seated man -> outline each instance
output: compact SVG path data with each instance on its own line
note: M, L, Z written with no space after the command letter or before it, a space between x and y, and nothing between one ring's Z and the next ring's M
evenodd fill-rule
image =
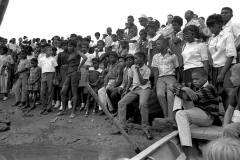
M137 52L134 56L135 60L135 65L132 65L131 69L129 71L129 78L128 83L126 89L123 94L124 96L118 103L118 107L119 123L127 133L128 129L127 131L126 119L127 109L127 105L131 104L133 101L139 97L139 107L141 115L141 119L142 128L147 139L151 139L153 138L150 132L149 131L149 127L148 106L148 101L151 91L151 87L149 79L150 74L150 70L145 64L146 57L145 53L141 52ZM117 131L116 132L111 134L121 134L119 133L121 132Z
M231 120L234 121L232 118L234 114L237 115L236 113L239 112L240 100L240 64L238 63L239 64L235 64L231 69L232 74L230 78L230 79L232 83L235 87L233 92L230 98L229 99L229 105L226 111L224 119L223 128L223 135L224 137L237 138L239 139L240 137L240 121L238 120L238 122L235 121L235 123L231 123ZM240 116L237 117L239 117L238 119L240 118Z
M183 85L175 84L173 87L173 91L176 96L174 103L173 111L176 113L175 117L178 128L181 145L184 149L185 154L188 155L188 149L192 146L192 142L190 128L190 124L194 124L200 126L208 126L212 125L214 121L219 120L218 115L218 111L219 103L218 94L216 88L211 84L209 84L207 80L208 76L206 72L203 68L197 68L192 72L192 76L193 82L189 84ZM182 110L182 103L176 102L179 96L183 101L192 101L191 107L187 107L190 108L186 110Z

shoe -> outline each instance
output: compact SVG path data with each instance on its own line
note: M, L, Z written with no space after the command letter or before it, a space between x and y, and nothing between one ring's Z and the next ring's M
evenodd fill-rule
M96 114L96 110L93 110L92 113L92 115L95 115Z
M54 109L59 108L61 104L60 105L60 101L57 101L54 107Z
M3 101L5 101L10 97L5 96L3 97Z
M20 107L18 108L25 106L27 104L25 102L21 102L17 107Z
M72 107L72 102L70 101L68 101L68 108L71 109Z
M61 103L59 110L61 111L63 109L62 102Z
M90 112L85 112L85 117L88 117L89 113Z
M15 107L19 105L21 102L16 102L15 104L11 105L11 107Z
M151 133L149 132L151 131L146 130L148 131L144 131L144 135L145 135L147 139L151 140L153 137Z
M101 116L99 115L105 115L104 111L103 110L100 110L100 111L97 115Z
M115 131L109 134L112 135L121 135L121 133L118 129L117 131ZM128 135L128 129L124 129L124 130Z

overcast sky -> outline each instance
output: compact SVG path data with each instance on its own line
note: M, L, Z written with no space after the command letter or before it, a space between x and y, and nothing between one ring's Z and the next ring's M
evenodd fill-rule
M161 24L166 23L168 13L169 14L177 15L183 18L186 10L191 10L199 16L203 16L206 18L211 14L216 13L220 13L222 7L232 7L234 16L232 20L240 22L240 17L239 0L198 0L200 1L192 0L10 0L4 19L0 28L0 35L9 39L14 37L17 38L22 37L26 35L30 38L37 37L49 39L56 35L67 37L72 33L75 33L84 37L88 35L92 35L96 32L104 33L107 27L112 27L114 34L118 28L124 28L128 15L133 15L135 18L135 24L139 25L138 18L141 14L145 14L159 20Z

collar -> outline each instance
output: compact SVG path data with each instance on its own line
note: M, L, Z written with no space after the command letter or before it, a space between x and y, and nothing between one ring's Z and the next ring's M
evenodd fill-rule
M139 67L139 71L141 68L141 70L145 70L147 66L144 64L140 69Z
M230 19L228 23L224 26L222 27L227 27L231 25L232 24L232 20Z
M207 87L205 86L209 85L209 82L208 81L201 87L199 88Z

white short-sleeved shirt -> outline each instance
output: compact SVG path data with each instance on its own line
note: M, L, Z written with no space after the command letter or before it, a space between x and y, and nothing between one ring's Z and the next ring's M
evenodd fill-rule
M203 43L191 42L193 43L186 43L185 47L184 45L183 48L182 56L183 58L184 70L190 69L192 68L203 67L203 61L208 60L208 53L207 46Z
M119 44L119 42L117 40L116 42L112 42L111 47L112 45L112 51L113 51L117 52Z
M42 73L51 72L55 72L55 67L58 66L57 62L55 58L50 56L51 57L45 57L41 58L41 60L39 62L38 66L42 68Z
M98 71L96 72L102 73L103 70L99 68L96 70L93 68L95 67L89 67L89 71Z
M39 61L43 58L47 56L46 55L45 53L40 53L38 57L38 61Z
M233 35L234 39L234 43L236 48L240 43L240 23L234 23L231 19L224 27L223 25L223 30L227 32L229 32Z
M222 31L215 37L213 34L212 38L211 36L208 42L208 48L210 52L213 62L213 67L220 67L224 66L226 61L228 57L230 57L234 56L233 64L236 63L236 58L237 54L236 53L236 49L234 43L234 39L232 34L228 32Z
M198 21L193 19L191 19L187 24L186 22L185 27L190 25L194 25L198 27L200 27L200 25Z
M141 50L140 49L141 38L137 36L134 37L130 40L134 40L138 41L134 43L129 43L129 50L128 54L133 54L133 55Z
M92 60L94 56L92 55L94 54L89 54L88 52L84 55L88 58L87 59L84 65L91 66L92 66ZM81 59L82 61L82 58Z
M141 75L143 76L143 79L147 79L148 80L146 84L145 85L141 85L139 79L139 77L137 71L135 67L135 65L132 65L131 69L128 72L129 75L128 76L132 78L133 78L132 87L131 85L131 90L132 90L137 87L139 87L143 89L150 88L151 88L151 85L149 79L151 72L149 68L144 64L139 70Z
M152 67L154 67L158 68L159 72L159 77L162 76L172 75L176 75L175 72L175 68L179 67L179 65L178 60L175 54L171 55L168 53L165 55L164 56L160 53L153 55Z

